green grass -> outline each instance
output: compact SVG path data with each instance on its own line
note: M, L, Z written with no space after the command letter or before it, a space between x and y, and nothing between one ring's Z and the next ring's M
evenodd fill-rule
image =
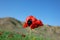
M33 34L29 35L27 33L27 36L26 34L24 38L23 36L19 34L6 31L2 32L1 30L0 32L0 40L51 40L48 38L44 38L42 35L38 37L39 36L34 36Z

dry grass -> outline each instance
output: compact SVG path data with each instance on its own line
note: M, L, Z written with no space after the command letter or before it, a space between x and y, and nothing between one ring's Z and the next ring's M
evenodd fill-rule
M25 37L25 35L26 37L26 39L24 40L27 40L32 38L30 37L29 39L30 32L30 28L29 27L25 29L23 28L21 22L13 18L10 17L6 18L0 18L0 31L3 31L1 32L0 33L0 35L4 34L2 33L8 30L8 32L13 32L13 34L9 34L9 36L7 33L8 37L12 38L10 37L13 37L14 33L16 33L22 35L19 37L23 37L21 36ZM36 28L37 29L31 30L32 35L33 35L32 39L35 40L35 39L37 40L41 39L39 40L46 40L44 39L48 40L46 39L56 40L60 40L60 27L53 26L49 25L44 25L44 26ZM29 36L27 36L26 35L27 35ZM41 38L40 39L40 37L41 37Z

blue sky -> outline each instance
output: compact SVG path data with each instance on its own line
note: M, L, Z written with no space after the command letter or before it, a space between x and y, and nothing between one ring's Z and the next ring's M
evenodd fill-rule
M57 26L60 26L60 0L0 0L0 18L7 17L13 17L21 21L24 21L27 16L32 15L36 17L38 19L42 20L43 23L46 24Z

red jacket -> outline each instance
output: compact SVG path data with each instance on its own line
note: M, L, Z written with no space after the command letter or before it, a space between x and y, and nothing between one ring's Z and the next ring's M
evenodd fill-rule
M42 26L43 26L43 25L42 21L37 19L33 16L28 16L26 19L25 23L23 25L24 28L28 27L29 25L31 29L38 28L36 27ZM28 19L29 20L32 20L30 21L29 22L28 24Z

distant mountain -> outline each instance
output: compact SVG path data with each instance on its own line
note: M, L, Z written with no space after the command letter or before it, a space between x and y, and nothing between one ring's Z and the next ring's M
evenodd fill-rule
M5 31L17 32L19 32L19 31L22 27L22 23L14 18L10 17L5 17L7 18L0 18L0 30Z
M15 32L21 34L25 34L25 35L30 33L30 28L29 27L25 29L24 29L22 25L23 25L22 22L14 18L10 17L5 17L7 18L0 18L0 31L6 31ZM36 28L32 30L31 31L33 35L37 36L41 35L45 37L46 39L46 37L50 37L51 39L52 40L60 40L60 27L57 26L45 25L44 26Z

